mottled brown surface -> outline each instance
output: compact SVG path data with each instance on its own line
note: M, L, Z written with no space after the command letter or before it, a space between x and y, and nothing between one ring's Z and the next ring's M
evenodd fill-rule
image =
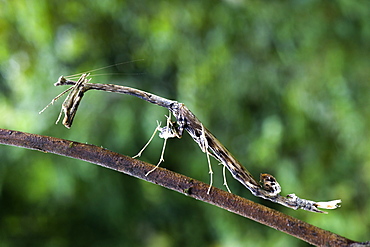
M57 138L3 129L0 129L0 143L7 145L22 147L37 150L48 153L52 153L82 160L122 172L179 192L194 198L217 206L276 229L296 237L311 244L319 246L370 246L370 242L364 243L359 243L324 230L264 206L243 198L216 188L212 188L211 193L207 195L208 185L204 183L163 168L158 168L148 176L144 175L153 168L153 165L113 152L97 146L75 142Z

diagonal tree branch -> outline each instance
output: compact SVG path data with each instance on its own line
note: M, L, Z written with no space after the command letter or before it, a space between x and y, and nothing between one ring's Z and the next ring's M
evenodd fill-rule
M370 246L370 242L362 243L350 240L346 238L314 226L277 211L238 196L213 187L211 191L208 195L208 185L204 183L177 173L158 167L150 176L146 176L147 172L153 169L153 165L111 151L94 145L80 143L52 137L39 135L4 129L0 129L0 143L2 144L21 147L41 151L47 153L52 153L85 161L115 170L147 181L181 193L199 200L205 202L209 203L229 211L291 235L316 246Z

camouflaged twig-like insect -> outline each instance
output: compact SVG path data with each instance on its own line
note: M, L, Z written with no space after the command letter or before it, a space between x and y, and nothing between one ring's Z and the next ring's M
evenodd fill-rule
M327 213L317 208L332 209L340 207L341 200L336 200L325 202L317 202L300 198L294 194L290 194L286 196L280 195L281 191L281 187L277 181L272 175L266 174L261 174L260 179L258 183L249 172L215 137L184 104L171 100L140 90L128 87L110 84L89 83L88 74L83 74L77 82L61 77L55 85L74 85L71 92L63 104L62 109L65 115L63 123L68 129L71 125L74 117L83 94L91 89L133 95L149 102L166 108L173 114L177 121L173 122L168 117L166 126L162 128L158 125L156 129L161 132L161 137L165 139L176 137L180 139L185 129L192 138L207 155L211 155L228 169L234 178L242 184L254 195L294 209L303 209L309 211L321 213ZM157 166L163 161L163 149L160 161ZM59 94L57 98L53 99L52 103L61 96ZM148 176L154 169L147 174Z

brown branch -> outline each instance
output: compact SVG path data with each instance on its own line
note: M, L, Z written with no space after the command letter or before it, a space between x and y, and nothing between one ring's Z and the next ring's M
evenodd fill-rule
M211 193L207 194L208 188L207 184L163 168L158 168L148 176L144 176L148 171L152 170L154 166L145 162L131 158L94 145L80 143L52 137L39 135L4 129L0 129L0 144L16 146L41 151L47 153L52 153L85 161L109 168L156 184L181 193L194 198L214 205L281 231L314 245L321 246L370 246L370 242L362 243L356 242L322 229L309 224L277 211L238 196L213 187Z

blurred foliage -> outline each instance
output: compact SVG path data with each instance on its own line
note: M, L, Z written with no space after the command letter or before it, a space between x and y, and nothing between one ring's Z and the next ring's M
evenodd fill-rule
M144 60L111 67L94 73L107 75L94 77L93 82L113 83L131 86L185 103L236 157L257 177L260 172L272 173L280 181L284 194L295 192L306 199L325 200L342 198L342 208L323 215L291 210L256 198L229 176L228 181L233 192L354 240L362 241L369 240L370 224L370 110L369 58L370 30L370 2L342 0L328 1L243 1L239 0L211 1L125 1L111 0L89 1L40 1L0 0L0 127L95 144L131 156L137 153L149 138L158 120L165 121L166 110L132 97L90 91L84 98L72 128L68 130L61 125L54 125L61 102L56 103L41 115L36 114L56 95L64 89L52 86L58 77L118 63L140 59ZM288 246L307 246L302 241L259 224L152 184L80 161L2 145L0 151L0 246ZM170 140L162 166L203 181L209 181L206 157L187 135L180 140ZM155 164L159 158L162 141L157 138L144 153L142 159ZM216 185L222 189L222 168L214 163Z

